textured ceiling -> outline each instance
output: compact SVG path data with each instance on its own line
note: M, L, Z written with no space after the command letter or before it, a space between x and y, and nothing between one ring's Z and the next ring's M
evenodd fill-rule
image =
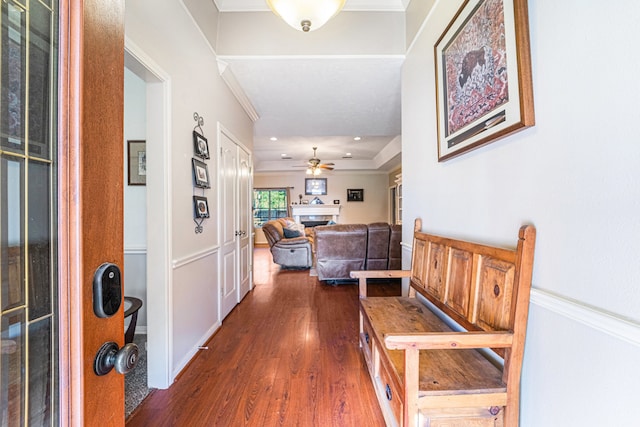
M305 164L313 153L312 147L318 146L318 157L324 162L336 162L336 170L389 170L400 165L398 137L401 132L401 109L400 88L403 55L295 56L266 55L262 56L223 55L222 61L226 63L258 115L254 129L254 164L256 172L290 171ZM364 11L404 11L409 0L348 0L345 9ZM214 0L221 12L257 11L269 11L264 0ZM395 151L384 148L388 146L397 147ZM362 138L355 142L355 136Z

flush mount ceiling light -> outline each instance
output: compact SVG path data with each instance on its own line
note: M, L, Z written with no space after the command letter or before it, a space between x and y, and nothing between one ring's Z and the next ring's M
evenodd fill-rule
M321 27L341 10L347 0L266 0L267 4L274 13L279 16L288 24L295 29L307 32L315 30Z

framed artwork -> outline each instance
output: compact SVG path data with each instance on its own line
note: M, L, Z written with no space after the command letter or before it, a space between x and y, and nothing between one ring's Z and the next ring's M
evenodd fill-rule
M347 189L347 201L353 201L362 202L364 199L363 195L364 191L363 189Z
M205 188L210 188L210 183L208 170L207 165L203 162L193 158L192 158L194 182L196 187Z
M142 140L127 140L128 158L128 185L139 185L143 186L146 185L146 141Z
M327 178L305 178L305 195L327 195Z
M209 159L210 157L208 143L207 139L201 134L194 130L193 132L194 150L196 156L205 159Z
M194 206L194 215L196 219L201 218L210 218L208 203L207 198L199 196L193 196Z
M526 0L466 0L435 45L438 152L439 161L447 160L535 124L534 113L527 4Z

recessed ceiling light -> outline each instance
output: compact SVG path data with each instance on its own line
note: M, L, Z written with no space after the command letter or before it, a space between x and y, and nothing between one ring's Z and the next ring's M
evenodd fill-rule
M282 155L281 153L281 157L287 157L287 154L283 153Z
M356 141L360 141L361 139L362 138L358 136L353 138L355 142Z
M353 154L349 152L345 154L347 155L345 156L350 156Z
M276 141L279 139L276 137L271 137L270 140L272 141Z

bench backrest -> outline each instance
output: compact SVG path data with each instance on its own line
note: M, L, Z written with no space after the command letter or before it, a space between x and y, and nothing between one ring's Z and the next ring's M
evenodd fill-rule
M535 238L535 229L532 225L523 226L520 230L516 249L506 249L441 237L421 232L422 222L417 218L414 233L411 284L412 289L422 295L467 330L474 331L510 331L514 333L514 344L518 351L522 351L528 311ZM505 351L498 351L503 357Z

